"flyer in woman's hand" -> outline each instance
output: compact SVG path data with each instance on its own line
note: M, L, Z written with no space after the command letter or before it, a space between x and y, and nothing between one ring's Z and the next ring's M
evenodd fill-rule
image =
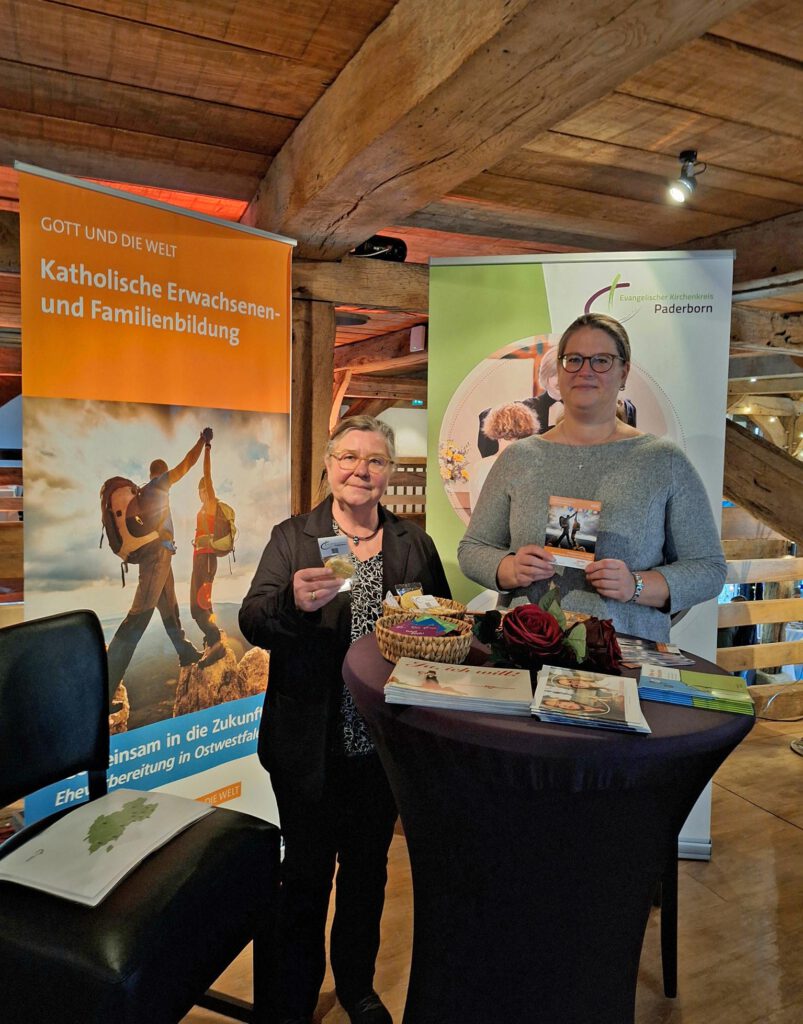
M594 559L597 541L597 536L601 505L600 501L550 495L549 502L545 544L545 549L553 555L557 564L578 568L583 568Z

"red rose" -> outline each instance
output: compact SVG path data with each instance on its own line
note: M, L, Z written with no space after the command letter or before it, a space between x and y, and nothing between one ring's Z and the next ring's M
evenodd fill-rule
M585 664L597 671L609 672L618 670L622 664L622 655L611 620L602 620L592 617L585 621L587 647Z
M517 606L503 617L502 634L512 658L528 667L538 667L547 659L559 654L563 656L570 654L569 650L564 648L564 636L563 631L554 616L533 604Z

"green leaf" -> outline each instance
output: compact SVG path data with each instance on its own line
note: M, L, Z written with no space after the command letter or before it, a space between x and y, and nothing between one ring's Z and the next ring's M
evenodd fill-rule
M561 629L565 630L567 624L565 616L560 605L560 593L557 587L553 584L542 596L539 600L538 604L540 608L553 616L557 621Z
M575 653L578 663L582 663L586 659L587 647L586 626L582 623L578 623L566 634L564 642L566 646L570 647Z

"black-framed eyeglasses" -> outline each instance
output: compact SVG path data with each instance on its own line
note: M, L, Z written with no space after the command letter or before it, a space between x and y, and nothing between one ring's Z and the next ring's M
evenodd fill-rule
M607 353L600 353L589 356L583 356L575 353L562 355L559 360L565 371L569 373L578 373L587 361L595 373L608 373L616 360L624 361L621 356Z
M369 471L372 474L378 475L386 471L391 463L390 459L384 456L377 454L373 454L366 456L361 456L351 450L338 453L331 453L331 457L335 459L343 470L350 472L356 470L359 464L365 460Z

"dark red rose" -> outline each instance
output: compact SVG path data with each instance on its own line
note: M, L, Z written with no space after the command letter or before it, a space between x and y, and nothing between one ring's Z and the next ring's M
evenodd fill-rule
M564 633L555 617L534 604L517 606L503 617L502 628L503 638L513 659L527 667L536 667L553 656L571 654L564 647Z
M595 670L605 672L618 671L622 664L622 654L616 636L615 630L611 621L592 617L585 620L587 648L585 665Z

